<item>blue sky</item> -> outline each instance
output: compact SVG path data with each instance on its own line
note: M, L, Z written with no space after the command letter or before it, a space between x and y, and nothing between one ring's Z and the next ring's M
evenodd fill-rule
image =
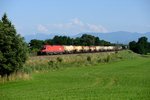
M21 34L24 35L42 33L51 34L55 33L72 34L77 34L83 32L105 32L103 33L118 31L140 32L141 33L149 32L150 30L150 0L0 0L0 16L1 18L5 11L6 12L9 18L16 27L17 31Z

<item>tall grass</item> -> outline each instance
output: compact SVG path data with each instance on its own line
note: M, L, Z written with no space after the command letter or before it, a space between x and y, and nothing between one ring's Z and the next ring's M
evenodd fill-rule
M133 53L132 51L121 51L117 53L114 52L96 53L77 54L69 55L60 55L44 56L30 57L30 58L27 62L24 67L24 71L28 73L31 72L38 71L36 70L41 71L52 69L57 69L62 68L68 64L68 66L76 66L81 65L85 66L89 64L95 64L104 63L108 63L121 60L128 59L133 59L137 57L138 57L138 55Z
M32 77L29 76L31 75L23 72L15 72L13 73L8 76L6 75L2 77L0 75L0 83L5 83L9 81L10 81L13 82L11 81L24 80L28 80Z
M8 81L20 79L22 78L23 80L25 75L25 79L28 74L29 77L31 73L34 72L52 71L65 68L65 67L69 67L76 66L74 67L87 66L96 65L102 63L110 63L116 61L118 61L126 59L132 59L138 57L138 55L133 53L134 52L128 51L122 51L115 53L116 52L93 53L79 54L65 55L61 55L43 56L31 56L23 67L20 71L19 73L15 73L9 76L11 78L6 79L6 77L0 78L0 81L3 82L3 80L10 80ZM23 75L22 76L22 77L19 76Z

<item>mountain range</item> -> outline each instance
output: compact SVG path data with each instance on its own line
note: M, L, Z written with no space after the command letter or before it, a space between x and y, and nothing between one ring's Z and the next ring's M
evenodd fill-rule
M75 35L71 35L65 34L65 36L68 36L72 38L80 37L84 34L88 34L98 37L102 40L104 40L108 41L112 43L119 43L128 44L129 42L134 40L135 41L139 40L137 39L143 36L146 36L149 40L147 41L150 41L150 32L142 33L133 32L121 31L117 31L117 32L101 33L90 32L80 33ZM64 36L64 34L51 34L37 33L38 34L26 35L24 37L26 42L28 42L33 39L45 40L46 39L52 39L55 35Z

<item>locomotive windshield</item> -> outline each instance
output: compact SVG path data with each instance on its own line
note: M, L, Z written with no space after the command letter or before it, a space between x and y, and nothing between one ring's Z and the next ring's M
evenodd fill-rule
M45 50L46 48L44 45L41 49L41 50Z

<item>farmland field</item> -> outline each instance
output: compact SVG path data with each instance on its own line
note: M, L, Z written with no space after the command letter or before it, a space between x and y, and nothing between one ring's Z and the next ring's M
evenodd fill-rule
M21 80L3 83L0 83L0 100L149 100L150 96L150 56L142 56L131 53L124 51L120 52L123 53L120 57L122 57L120 60L112 61L106 63L104 62L100 63L88 64L78 64L73 64L73 60L75 60L76 55L67 55L66 57L67 59L67 56L72 56L74 57L66 60L69 60L74 59L68 63L65 68L65 64L61 64L64 66L59 69L55 70L37 72L33 72L30 79L28 80ZM32 61L35 61L37 63L42 62L44 62L48 59L44 59L44 61L38 59L32 58ZM93 57L99 54L91 54L92 58ZM33 62L29 61L27 65L32 63L36 66ZM64 59L62 63L66 63L65 58L61 57Z

